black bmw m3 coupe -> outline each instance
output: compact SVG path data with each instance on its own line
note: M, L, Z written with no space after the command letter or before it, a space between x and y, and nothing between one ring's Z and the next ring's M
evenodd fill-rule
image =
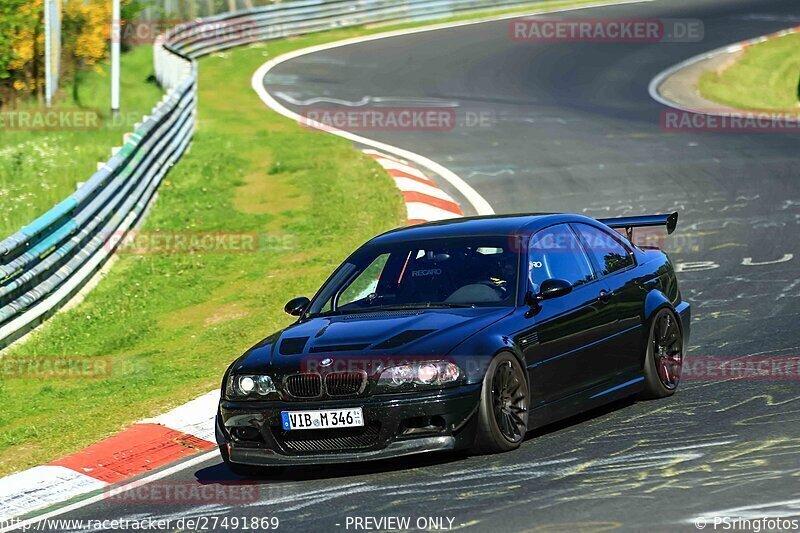
M690 304L682 299L673 265L662 250L634 245L633 232L647 226L671 233L678 222L676 214L597 220L569 214L511 215L466 218L425 224L391 231L366 242L339 267L311 300L302 296L289 302L284 309L298 321L258 343L230 365L223 378L215 435L223 458L236 472L246 473L258 466L314 464L369 460L426 452L467 449L486 454L518 448L527 431L624 397L658 398L672 395L678 386L690 325Z

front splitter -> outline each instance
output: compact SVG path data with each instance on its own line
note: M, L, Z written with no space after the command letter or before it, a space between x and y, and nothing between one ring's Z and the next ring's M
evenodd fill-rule
M456 445L456 438L452 436L440 436L397 441L393 442L383 449L370 451L320 454L296 456L280 454L268 449L240 448L230 445L229 452L230 460L235 463L262 466L294 466L314 464L335 464L351 462L361 462L385 459L421 453L454 450Z

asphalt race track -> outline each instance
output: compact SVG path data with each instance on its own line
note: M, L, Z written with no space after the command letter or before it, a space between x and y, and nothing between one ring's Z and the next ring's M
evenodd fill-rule
M800 301L800 162L797 133L663 132L660 121L663 108L648 96L648 83L662 70L699 53L741 40L800 24L800 3L796 0L661 0L563 13L559 17L624 17L701 19L706 38L695 43L518 43L509 38L509 21L499 21L385 39L304 56L278 66L264 82L280 102L302 114L309 99L323 97L357 102L367 96L397 105L412 101L456 106L458 118L482 117L478 124L462 123L452 131L369 131L360 134L422 154L454 171L485 197L497 212L567 211L602 216L680 211L679 231L666 246L675 262L684 264L680 277L684 296L692 302L695 317L688 362L706 357L798 356ZM453 526L472 531L563 531L608 529L695 530L694 519L714 516L773 517L800 516L800 381L737 379L686 380L675 397L662 401L619 404L532 434L519 450L498 456L409 458L372 464L292 470L258 482L258 500L236 505L146 505L100 501L59 518L92 519L277 516L284 531L353 531L352 517L409 516L414 527L419 516L453 518ZM209 483L238 479L215 457L158 482Z

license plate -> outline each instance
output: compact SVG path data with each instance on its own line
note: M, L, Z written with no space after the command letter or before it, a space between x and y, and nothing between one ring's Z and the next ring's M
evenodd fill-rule
M332 428L355 427L364 426L362 408L357 408L324 410L304 411L281 411L283 430L289 430L324 429Z

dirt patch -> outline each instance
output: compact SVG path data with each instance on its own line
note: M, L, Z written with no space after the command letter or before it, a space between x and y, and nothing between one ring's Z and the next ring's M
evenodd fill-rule
M744 57L745 50L741 50L733 53L727 54L722 57L722 61L715 67L714 71L716 75L721 76L726 70L734 65Z
M250 214L270 214L275 215L295 210L300 210L307 206L309 199L307 195L290 181L292 175L286 174L268 174L264 172L256 172L245 176L243 185L237 187L233 201L233 207L238 211Z
M230 305L220 307L213 315L209 316L204 320L203 325L207 327L233 320L247 317L252 313L242 308L237 304L228 304Z
M689 65L674 73L662 82L658 90L659 94L664 98L687 108L696 110L700 112L712 110L717 111L737 111L732 108L709 100L700 95L698 87L701 76L707 71L717 71L721 72L733 65L739 56L735 53L725 53L708 58Z
M198 328L209 327L233 320L244 318L253 313L240 302L220 303L220 299L225 298L224 294L214 294L218 297L202 303L182 308L167 315L163 321L164 327L173 328L176 324L181 327L190 326Z

